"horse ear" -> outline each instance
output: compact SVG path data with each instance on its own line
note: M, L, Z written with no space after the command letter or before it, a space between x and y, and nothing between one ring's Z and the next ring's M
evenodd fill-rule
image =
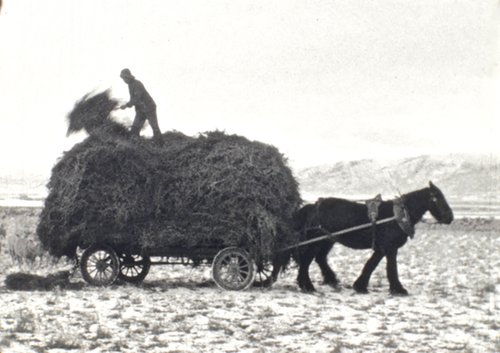
M429 185L432 189L433 188L436 186L431 182L433 181L429 181Z

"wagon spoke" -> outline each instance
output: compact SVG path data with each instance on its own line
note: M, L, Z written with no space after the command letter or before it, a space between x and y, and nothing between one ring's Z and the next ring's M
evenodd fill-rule
M107 268L109 269L106 269L105 273L105 277L108 279L111 278L112 274L113 276L113 270L111 268Z
M109 279L111 277L112 273L113 272L107 269L103 272L103 277L104 275L105 279Z

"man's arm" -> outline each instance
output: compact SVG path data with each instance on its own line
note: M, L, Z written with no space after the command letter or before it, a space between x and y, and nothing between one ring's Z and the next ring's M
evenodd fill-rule
M130 87L130 101L120 107L122 109L130 108L130 107L134 106L140 101L142 96L143 96L145 89L143 85L138 81L134 81L136 82L131 83L129 87Z

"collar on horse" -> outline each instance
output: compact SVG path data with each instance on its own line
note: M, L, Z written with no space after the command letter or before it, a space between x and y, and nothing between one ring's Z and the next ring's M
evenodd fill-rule
M411 238L413 238L415 231L414 227L411 223L410 216L408 210L405 205L404 200L401 196L400 198L396 198L393 202L393 211L396 221L401 229Z

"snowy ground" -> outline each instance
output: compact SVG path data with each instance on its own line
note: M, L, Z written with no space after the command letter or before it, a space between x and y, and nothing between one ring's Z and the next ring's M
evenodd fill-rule
M383 263L375 272L370 285L371 292L366 295L355 294L349 286L356 278L369 255L369 251L356 251L337 245L331 255L330 261L342 283L340 290L320 285L320 275L316 266L312 266L312 275L319 293L313 295L300 292L295 284L296 268L291 268L270 290L252 289L242 292L222 291L211 281L209 267L193 268L178 266L154 266L142 286L137 287L128 285L99 288L85 287L81 290L58 290L47 292L19 292L7 290L3 284L6 274L28 269L14 264L7 254L6 239L15 233L24 236L34 233L37 209L29 211L0 210L0 352L327 352L500 352L499 324L500 256L500 221L482 220L461 220L450 226L420 226L414 239L401 249L399 260L401 281L410 292L408 297L390 297ZM35 272L58 271L40 265ZM77 275L72 281L82 281Z

